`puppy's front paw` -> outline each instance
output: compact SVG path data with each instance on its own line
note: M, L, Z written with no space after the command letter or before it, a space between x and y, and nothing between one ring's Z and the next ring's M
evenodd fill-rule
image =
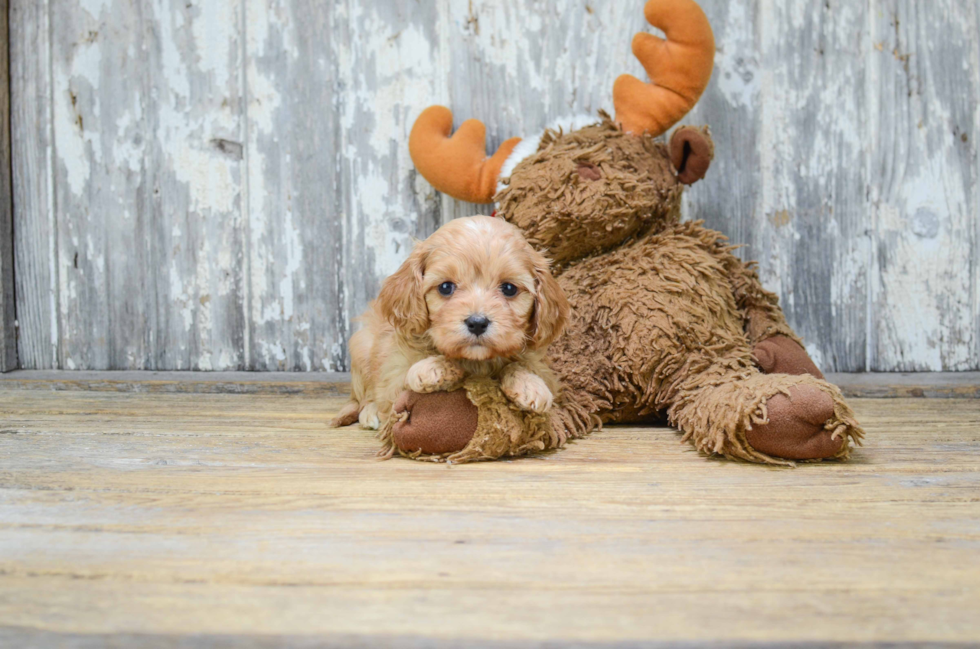
M527 371L518 371L510 373L506 373L501 382L501 389L508 398L521 409L539 413L545 412L551 408L553 400L553 395L542 378L537 375Z
M363 407L359 413L358 420L362 428L373 430L378 430L380 427L380 419L377 404L370 402Z
M463 370L454 363L441 356L425 358L414 364L409 370L406 377L406 385L409 390L420 393L429 393L439 391L449 391L459 386L464 377Z

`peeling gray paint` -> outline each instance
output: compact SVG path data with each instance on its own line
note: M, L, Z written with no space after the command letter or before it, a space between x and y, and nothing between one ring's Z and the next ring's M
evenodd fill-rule
M511 135L531 134L560 116L611 108L611 81L622 72L643 75L628 46L632 33L643 28L642 2L590 3L568 0L439 0L424 3L291 0L11 0L11 71L19 352L23 367L81 369L345 370L352 320L406 255L415 236L424 237L450 218L491 211L439 195L413 170L406 144L417 113L434 102L452 106L458 123L473 116L486 122L491 149ZM765 284L780 294L788 316L821 366L837 371L980 370L980 49L980 11L972 0L938 0L925 6L912 0L702 0L719 40L715 77L687 123L710 124L718 152L710 175L685 196L685 217L706 220L746 247L739 254L756 259Z

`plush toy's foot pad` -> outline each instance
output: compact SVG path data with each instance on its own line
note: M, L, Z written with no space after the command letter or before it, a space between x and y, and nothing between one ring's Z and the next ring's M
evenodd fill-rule
M797 375L808 374L820 379L825 377L812 361L803 347L794 340L786 336L778 335L766 339L755 345L752 351L758 365L765 374L784 374Z
M451 392L438 392L423 394L410 391L402 392L392 408L396 416L404 412L405 416L392 427L392 441L398 449L406 453L440 454L453 453L462 450L472 439L478 424L478 408L468 399L466 390L462 389Z
M825 429L825 424L834 417L834 402L831 396L814 385L802 384L788 388L789 396L777 393L767 401L768 423L756 424L746 432L746 439L754 449L771 456L793 460L809 460L829 458L838 454L846 440L843 436L832 437L833 431Z

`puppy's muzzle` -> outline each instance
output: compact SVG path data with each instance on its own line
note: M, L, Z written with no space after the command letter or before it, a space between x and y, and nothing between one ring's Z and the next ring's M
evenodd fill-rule
M490 320L485 316L481 314L474 314L465 319L464 323L471 334L478 337L484 334L487 330L490 324Z

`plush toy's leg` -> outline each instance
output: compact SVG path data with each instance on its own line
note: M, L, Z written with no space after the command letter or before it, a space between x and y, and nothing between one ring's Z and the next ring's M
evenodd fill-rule
M766 423L755 425L745 433L747 440L753 449L768 455L793 460L810 460L846 456L847 451L843 447L849 443L845 435L834 436L834 432L824 427L828 421L834 421L835 407L834 394L823 391L819 385L803 383L789 387L786 393L780 393L770 397L766 403L768 419Z
M477 429L478 409L468 398L465 390L461 389L450 392L437 392L422 394L410 391L403 392L393 406L395 421L392 428L392 440L396 448L405 453L442 454L460 451L469 443Z
M850 440L859 443L863 433L838 388L811 375L763 374L753 367L745 367L741 359L721 359L705 370L685 379L678 389L668 410L669 418L699 450L749 461L776 464L790 464L790 460L846 459L851 451Z
M395 453L416 459L459 463L518 456L554 448L562 444L565 438L552 424L552 417L547 414L522 411L506 397L497 381L485 378L469 378L462 389L451 392L438 392L423 394L407 391L402 394L393 406L393 414L380 432L383 443L382 456L389 457Z
M814 383L794 384L767 399L766 405L768 421L754 425L743 434L753 450L769 456L797 460L847 456L849 436L859 443L862 433L836 386L829 392L822 380ZM806 351L800 340L789 326L779 305L777 296L762 287L753 263L745 263L735 257L724 241L718 240L716 249L726 269L737 305L744 317L745 330L756 365L775 382L786 382L780 375L804 376L825 379ZM839 421L845 424L845 435L837 437L826 432L827 421L834 425Z
M823 375L807 354L801 342L789 326L779 305L777 296L763 288L756 272L754 262L745 263L733 255L730 248L724 240L717 240L715 244L715 251L724 265L738 307L743 315L746 335L750 343L757 364L766 374L808 374L823 379Z

